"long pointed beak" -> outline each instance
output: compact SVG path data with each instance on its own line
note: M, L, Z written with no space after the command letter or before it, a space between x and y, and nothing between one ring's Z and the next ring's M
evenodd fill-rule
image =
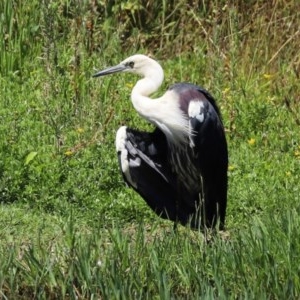
M108 68L98 72L93 75L92 76L92 77L96 77L103 76L119 72L125 71L128 68L125 66L120 64L112 67L110 67Z

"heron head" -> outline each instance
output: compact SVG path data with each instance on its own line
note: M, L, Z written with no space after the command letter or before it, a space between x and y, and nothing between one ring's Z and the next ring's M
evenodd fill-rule
M137 74L141 76L146 76L154 70L157 70L157 68L161 69L160 65L154 60L147 56L140 54L136 54L124 60L119 64L115 66L107 68L94 74L93 77L105 76L106 75L115 73L120 72L129 72Z

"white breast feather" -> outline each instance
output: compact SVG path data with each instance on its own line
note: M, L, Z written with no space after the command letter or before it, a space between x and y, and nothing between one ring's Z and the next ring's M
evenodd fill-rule
M178 95L172 91L168 91L160 98L153 100L157 103L156 110L153 115L153 123L157 125L165 134L169 142L178 143L186 142L189 134L189 124L187 116L183 113L179 106Z

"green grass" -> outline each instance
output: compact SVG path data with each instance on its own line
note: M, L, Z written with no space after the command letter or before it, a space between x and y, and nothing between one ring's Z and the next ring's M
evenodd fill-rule
M299 24L299 5L297 1L275 1L272 5L259 0L246 2L205 1L190 7L184 0L176 4L151 2L146 9L135 0L104 5L87 1L33 1L29 3L5 0L0 3L0 270L0 299L175 299L295 299L300 297L299 267L300 169L299 97L300 93ZM149 125L136 114L129 100L131 88L137 78L128 74L96 79L90 78L94 71L116 63L136 52L154 55L163 64L166 80L158 95L174 82L187 81L204 86L215 96L223 114L230 153L227 231L216 235L207 243L201 234L182 227L174 233L172 224L155 216L137 194L125 187L118 169L114 143L116 130L123 124L137 128L152 129Z
M201 235L183 228L174 233L169 225L157 221L150 225L143 222L120 227L115 221L105 223L100 222L92 228L75 223L71 216L65 223L57 218L49 216L41 222L40 218L32 214L30 223L35 222L36 227L23 229L29 221L14 212L4 228L6 239L1 238L2 250L0 281L3 294L7 294L11 297L28 297L33 295L37 298L91 298L100 296L104 298L157 298L168 299L173 297L180 298L234 298L238 297L259 298L288 298L293 299L299 297L299 267L297 263L299 256L299 211L293 209L278 216L268 215L263 220L253 216L252 224L242 229L233 229L228 237L216 236L210 244L205 243ZM18 237L17 241L9 239L9 234ZM30 229L34 237L26 237Z

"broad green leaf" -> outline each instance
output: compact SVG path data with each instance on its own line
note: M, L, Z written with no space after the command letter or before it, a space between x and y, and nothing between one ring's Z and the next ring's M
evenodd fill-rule
M37 152L33 151L29 153L26 157L24 165L28 165L35 157L37 154Z

